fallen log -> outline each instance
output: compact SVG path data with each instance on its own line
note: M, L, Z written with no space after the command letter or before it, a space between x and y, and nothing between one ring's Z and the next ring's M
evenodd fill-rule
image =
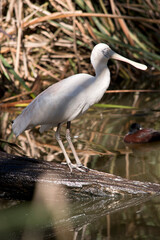
M38 184L53 186L58 185L61 192L60 194L66 194L66 188L70 197L76 199L86 198L101 197L114 197L129 195L160 194L160 184L153 183L128 180L114 175L89 169L89 172L80 172L75 169L72 173L70 171L67 165L51 162L25 157L8 154L0 151L0 194L1 198L6 198L19 199L30 200L33 196L34 191L37 183Z

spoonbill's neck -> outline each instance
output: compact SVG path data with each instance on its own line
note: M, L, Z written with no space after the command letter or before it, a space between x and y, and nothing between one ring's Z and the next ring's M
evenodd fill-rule
M99 56L93 52L92 51L91 58L91 62L93 67L95 71L95 81L97 82L97 86L96 87L98 86L99 87L101 86L102 89L108 88L110 81L110 72L108 66L107 67L108 60L107 58Z
M105 91L108 87L110 83L110 72L108 67L106 63L104 65L104 63L102 64L97 66L97 68L95 70L96 73L95 80L97 82L98 86L99 87L103 89L104 87Z
M97 64L95 62L93 65L95 72L97 78L99 76L106 73L107 71L108 73L108 68L106 60L105 62L102 61Z

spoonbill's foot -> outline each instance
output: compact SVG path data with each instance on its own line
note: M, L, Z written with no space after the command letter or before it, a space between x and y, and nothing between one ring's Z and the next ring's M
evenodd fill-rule
M69 164L65 162L60 163L66 165L67 164L70 170L71 173L73 169L77 169L77 170L82 172L86 172L87 170L85 168L87 168L82 165L83 164L79 165L70 163ZM83 169L83 168L84 168L84 169Z
M86 172L82 167L77 165L78 164L71 164L73 163L67 165L69 166L71 173L73 169L76 169L81 172Z
M90 169L82 164L79 164L77 165L79 169L80 168L84 170L86 171L84 172L88 172L89 170Z

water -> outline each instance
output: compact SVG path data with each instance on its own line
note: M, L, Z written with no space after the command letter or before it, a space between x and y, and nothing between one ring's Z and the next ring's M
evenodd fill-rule
M0 203L0 239L84 239L88 240L93 239L151 239L155 240L160 238L160 197L129 197L97 199L69 201L66 196L61 196L57 194L58 189L50 190L52 189L42 189L37 186L32 202L24 202L12 200L6 200L2 199ZM138 107L138 109L114 109L92 108L83 116L72 122L72 132L74 144L78 150L82 162L89 167L95 169L117 175L128 179L158 183L160 182L160 142L146 144L128 145L123 142L123 136L127 133L129 125L133 122L138 122L144 127L148 127L160 129L160 118L159 97L156 93L152 94L145 94L138 95L134 94L116 95L107 95L103 101L112 104L118 104ZM23 149L18 149L2 142L1 147L5 149L8 153L17 154L17 152L26 154L33 157L61 162L63 160L63 156L54 138L53 131L40 135L37 128L28 135L22 134L16 141ZM11 133L11 129L9 121L17 116L15 111L11 112L1 112L1 138L14 142L15 138ZM62 128L62 135L64 138L65 128ZM66 140L64 140L66 147L67 145Z

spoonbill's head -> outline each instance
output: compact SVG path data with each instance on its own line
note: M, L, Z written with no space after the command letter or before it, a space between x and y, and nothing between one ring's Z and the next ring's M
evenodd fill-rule
M126 62L132 65L137 68L142 70L146 70L147 68L147 66L128 59L114 52L108 45L103 43L98 43L93 49L91 55L91 60L92 64L96 71L97 66L102 64L106 64L110 58L121 61Z

